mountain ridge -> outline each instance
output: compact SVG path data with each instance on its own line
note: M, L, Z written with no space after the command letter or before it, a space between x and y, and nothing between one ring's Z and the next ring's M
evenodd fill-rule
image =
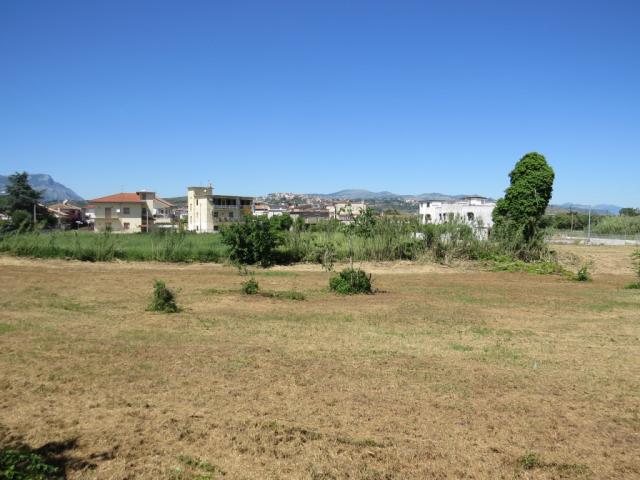
M28 179L30 184L35 190L42 191L43 195L42 200L46 203L68 200L80 202L84 202L83 198L71 189L60 183L55 181L49 174L29 174ZM0 175L0 194L5 194L8 183L8 176Z

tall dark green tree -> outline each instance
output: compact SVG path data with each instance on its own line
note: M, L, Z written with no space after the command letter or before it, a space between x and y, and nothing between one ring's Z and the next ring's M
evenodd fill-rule
M540 228L542 218L549 203L552 193L555 174L543 155L536 152L531 152L523 156L517 163L509 175L510 179L510 186L506 189L504 198L499 199L493 213L494 233L498 238L529 243L534 239Z
M5 211L11 216L12 220L13 228L31 227L33 223L33 217L34 205L36 209L36 218L38 222L47 226L51 226L55 225L56 221L55 217L49 213L47 209L40 204L42 197L42 192L36 190L28 183L28 175L26 172L11 174L8 179L7 194L3 199L3 206Z
M18 173L8 176L7 196L6 207L9 212L13 212L19 210L32 211L34 204L38 204L42 198L42 192L36 190L32 188L28 181L28 175L26 172Z

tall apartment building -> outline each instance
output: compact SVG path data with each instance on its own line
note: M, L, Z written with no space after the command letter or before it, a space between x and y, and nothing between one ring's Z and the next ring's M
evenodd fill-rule
M221 226L227 223L241 221L245 215L252 215L253 197L236 196L228 195L214 195L212 186L207 187L188 187L188 230L201 233L210 232L218 232Z

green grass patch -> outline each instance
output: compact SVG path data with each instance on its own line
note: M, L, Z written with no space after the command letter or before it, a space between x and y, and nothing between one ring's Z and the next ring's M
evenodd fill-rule
M342 437L338 437L337 440L338 443L346 444L360 448L385 448L387 445L384 443L379 442L374 439L370 438L365 438L357 439L359 438Z
M261 292L261 295L265 297L289 300L300 301L304 301L307 297L301 292L293 290L288 291L269 291Z
M461 344L455 343L453 343L449 345L451 349L461 352L468 352L473 350L473 347Z
M267 277L295 277L299 275L297 272L278 270L257 270L252 274Z
M5 323L0 323L0 335L15 331L18 329L13 325Z
M187 455L179 455L177 458L181 465L181 466L175 468L169 472L169 478L172 480L210 480L217 477L218 478L226 475L226 471L216 465L201 459Z
M521 260L515 260L508 258L500 258L491 263L491 270L495 272L520 272L532 274L543 275L560 274L572 276L574 275L565 269L559 264L555 262L534 262L528 263Z

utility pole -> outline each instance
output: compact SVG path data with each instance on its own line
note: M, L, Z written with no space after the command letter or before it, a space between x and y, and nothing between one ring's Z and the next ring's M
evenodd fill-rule
M590 245L591 231L591 206L589 206L588 223L588 239L587 243L589 243Z
M35 202L34 202L33 209L33 222L34 226L36 225L37 221L36 211L36 207L37 203Z

